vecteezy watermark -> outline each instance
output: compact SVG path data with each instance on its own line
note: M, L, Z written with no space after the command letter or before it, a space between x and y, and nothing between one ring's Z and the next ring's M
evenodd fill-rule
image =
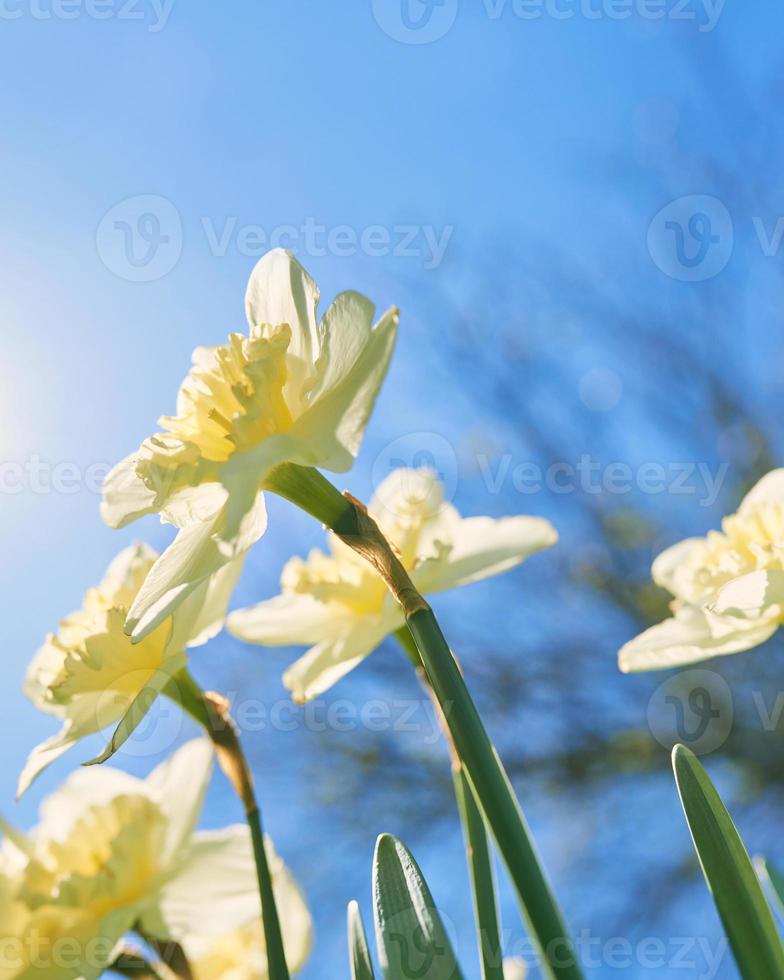
M444 436L431 432L421 431L400 436L385 446L374 460L371 472L371 479L375 491L394 471L427 469L431 471L439 482L444 503L451 501L457 491L458 479L458 460L453 446ZM422 487L417 480L411 480L408 488L403 476L402 497L395 497L393 505L405 507L409 497L421 494ZM381 502L383 506L391 506L392 500Z
M729 263L737 243L736 231L752 230L764 258L779 258L784 244L784 215L763 216L754 215L744 220L732 217L724 203L711 195L697 194L678 198L670 202L655 215L648 228L647 243L650 256L659 269L671 278L685 282L701 282L717 276ZM750 219L751 229L747 227Z
M528 22L547 18L558 21L571 21L579 18L588 21L605 20L624 21L635 18L641 21L655 22L665 20L694 24L701 33L713 32L720 18L727 0L482 0L483 11L491 22L510 16L522 22ZM444 37L455 23L458 12L458 0L372 0L373 15L380 28L392 39L406 44L419 45L432 43Z
M203 215L199 220L199 240L209 255L221 259L231 252L251 258L259 258L270 249L283 247L314 258L329 256L347 258L362 254L372 258L388 257L419 262L424 270L431 271L441 265L454 232L454 226L447 224L440 227L417 223L370 224L360 227L344 224L327 225L309 216L300 225L288 224L267 226L257 223L242 223L237 215L219 219ZM127 198L111 207L101 219L96 232L96 244L99 257L109 270L121 278L135 282L148 282L161 279L176 267L183 250L183 225L180 213L171 201L160 195L142 194Z
M713 752L724 744L731 731L734 714L732 691L724 678L713 670L693 669L677 673L659 685L649 700L647 716L650 731L659 743L668 750L678 743L686 744L695 754L701 755Z
M183 243L182 223L178 210L169 200L161 196L145 194L127 198L109 209L99 223L96 234L96 245L99 256L107 268L122 279L135 282L148 282L160 279L175 267L181 255Z
M649 728L654 736L665 748L670 749L678 742L685 744L697 754L705 754L719 748L728 737L735 715L735 707L740 705L739 694L733 695L725 680L717 672L705 669L693 669L680 672L664 681L651 696L648 711ZM750 701L747 718L755 718L762 732L784 734L784 690L744 690L741 697Z
M85 465L66 460L53 461L45 459L37 454L32 454L24 460L10 460L0 461L0 495L16 496L25 493L37 496L59 495L70 496L78 494L84 491L94 495L101 495L105 478L112 466L107 462L96 462Z
M661 271L671 278L684 282L700 282L715 277L726 267L732 255L734 244L734 231L732 219L725 205L717 198L707 195L692 195L679 198L669 203L656 214L649 226L647 238L648 249L652 259Z
M176 0L0 0L0 20L11 21L26 19L42 22L51 21L71 21L83 18L99 21L111 20L144 24L149 33L159 33L167 26Z
M335 256L341 259L361 254L371 257L389 257L419 260L426 271L440 266L454 231L453 225L445 225L439 229L432 225L408 224L401 223L392 225L372 224L359 228L346 224L326 225L309 216L299 225L285 224L267 228L259 224L241 224L238 216L229 216L218 222L209 217L202 217L200 222L210 254L223 258L232 247L240 256L259 257L270 248L289 248L311 257Z
M303 731L319 734L330 732L340 734L366 732L375 735L392 733L396 736L416 736L422 745L431 747L444 739L440 716L429 699L394 698L388 699L377 698L358 701L346 698L318 698L301 705L288 698L267 701L230 692L227 696L233 720L240 734L247 738L264 733L289 733ZM133 758L155 756L167 752L181 736L184 716L172 700L152 692L140 696L141 700L118 690L138 692L143 690L145 679L140 672L132 671L101 693L94 704L96 726L109 740L119 720L128 709L138 714L138 724L131 737L118 748L118 754ZM446 718L451 712L451 705L446 704Z
M556 461L545 467L531 461L516 462L512 453L506 453L493 459L479 452L475 459L488 493L498 494L511 488L521 495L535 495L545 491L560 495L567 495L580 492L592 495L626 495L635 491L647 495L677 495L696 496L701 507L711 507L717 500L729 467L729 463L723 462L713 466L703 462L672 462L668 463L648 462L635 466L619 461L604 463L587 454L583 454L575 461Z
M383 31L391 38L406 44L419 45L431 43L445 36L454 24L458 13L458 0L372 0L372 9L374 18Z
M644 971L655 970L659 975L662 970L684 976L680 971L688 971L689 980L714 980L729 952L728 940L723 936L716 938L701 936L650 936L634 939L622 935L600 936L586 928L574 935L573 942L576 957L569 951L565 940L557 940L544 951L552 964L566 968L574 964L575 958L587 970L613 970L634 971L633 976L639 977ZM501 934L504 956L517 958L533 969L541 963L541 954L529 938L513 937L508 929L502 929Z
M644 21L657 21L666 20L692 23L703 33L713 31L720 18L727 0L483 0L483 5L488 17L494 20L500 19L508 11L519 20L528 21L549 18L560 21L570 21L578 18L590 21L603 20L625 21L634 18Z

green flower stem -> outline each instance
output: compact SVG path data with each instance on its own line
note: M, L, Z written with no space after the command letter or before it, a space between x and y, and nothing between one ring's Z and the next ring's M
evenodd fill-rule
M503 955L497 906L496 888L491 855L486 828L471 787L452 743L451 736L439 704L429 683L418 651L409 630L403 626L395 635L413 666L426 692L432 700L450 747L455 794L462 827L472 888L477 938L480 955L482 980L503 980Z
M363 506L349 495L341 495L318 471L287 463L272 473L265 487L285 497L332 529L341 539L375 567L403 609L409 629L449 729L452 741L516 888L531 935L539 945L544 973L558 980L579 980L582 976L574 948L561 913L540 862L528 828L505 771L490 740L460 672L429 605L417 591L388 542Z
M260 812L256 798L252 779L236 728L228 710L228 703L218 695L203 692L187 670L182 669L163 692L177 703L205 729L213 743L219 763L243 804L250 831L260 894L262 918L268 961L268 973L270 980L289 980L280 925L267 858Z
M421 656L431 683L445 714L456 749L517 890L531 932L539 944L544 966L549 967L549 974L562 980L575 980L581 976L576 954L554 895L547 880L526 822L505 772L432 611L428 608L415 611L408 619L408 625Z

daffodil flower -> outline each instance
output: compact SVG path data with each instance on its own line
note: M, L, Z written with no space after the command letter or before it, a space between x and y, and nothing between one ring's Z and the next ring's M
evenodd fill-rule
M777 469L764 476L743 500L737 512L722 521L722 531L711 531L705 538L689 538L669 548L655 560L652 570L653 580L673 595L672 617L650 628L626 644L619 653L620 670L631 672L668 668L747 650L764 642L776 631L784 618L784 469Z
M203 644L222 628L228 601L242 566L242 558L235 560L205 582L167 619L135 646L124 632L125 616L158 557L156 552L141 543L125 549L113 560L100 584L86 592L81 609L60 622L58 632L50 634L29 665L24 691L38 708L62 720L62 730L33 750L20 776L18 792L22 794L41 771L81 739L113 725L117 726L104 752L94 761L102 762L115 752L136 728L160 692L187 662L186 648Z
M216 938L205 938L194 935L185 940L185 947L195 980L268 980L268 968L264 936L260 919L258 915L239 928ZM274 895L280 921L287 965L291 975L298 973L304 965L310 953L312 944L312 920L303 896L292 874L275 851L270 841L265 839L267 857L272 877Z
M310 650L285 673L283 680L297 701L306 701L325 691L372 652L388 636L404 624L403 613L392 598L378 572L336 537L330 534L330 554L314 549L305 561L295 557L286 564L281 577L282 594L253 607L228 614L227 627L235 636L252 643L267 645L314 644ZM399 469L384 479L368 509L397 551L416 588L423 594L438 592L474 582L510 570L532 554L557 542L557 533L551 524L542 518L522 516L494 519L487 517L462 518L443 498L443 489L436 475L428 469Z
M48 980L93 980L106 969L121 938L133 928L155 939L183 942L189 935L221 936L258 915L258 890L249 831L241 825L201 833L195 829L212 766L212 749L207 739L198 739L186 744L143 780L109 767L79 770L42 804L40 824L27 835L4 826L8 836L3 845L5 864L20 882L14 899L31 913L3 952L15 956L20 968L18 975ZM39 967L25 974L24 965L35 960Z
M266 479L278 465L288 462L340 472L351 468L391 356L397 331L398 313L390 308L373 327L374 306L355 291L340 294L319 321L317 315L319 291L312 279L288 252L278 249L265 254L252 272L245 297L249 334L232 334L225 345L196 348L191 371L179 391L176 416L160 418L161 432L147 439L136 452L118 464L106 479L101 515L110 526L120 527L144 514L156 513L179 529L174 542L157 561L129 611L127 626L135 641L144 637L200 584L255 543L266 530L266 514L262 492Z

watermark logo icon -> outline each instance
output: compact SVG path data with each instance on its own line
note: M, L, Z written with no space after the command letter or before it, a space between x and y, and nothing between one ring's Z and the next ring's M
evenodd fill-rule
M657 267L669 277L684 282L700 282L715 277L726 267L732 255L734 244L734 231L732 219L725 205L717 198L707 195L691 195L676 199L659 211L650 224L647 237L648 250Z
M103 217L96 232L96 245L99 256L109 270L126 281L149 282L163 278L175 267L181 255L183 242L182 223L178 210L168 199L155 195L138 195L126 199L113 206Z
M458 0L372 0L373 15L377 23L388 36L402 43L418 45L431 43L440 39L449 31L455 22L458 10Z
M404 470L430 470L439 484L423 482L414 475L400 474L401 497L392 496L380 502L384 508L406 508L424 495L420 502L424 505L428 499L434 503L438 499L441 506L454 498L458 481L458 459L452 444L440 434L431 432L416 432L401 436L392 441L376 456L370 473L374 491L394 472ZM401 514L395 513L389 515L395 518Z
M457 947L457 933L453 923L440 909L428 908L427 925L420 922L408 911L396 913L388 917L385 922L385 948L388 961L388 975L398 977L402 980L436 980L457 975L457 961L453 947Z
M726 681L715 671L696 669L681 672L669 678L656 689L649 702L648 717L649 728L657 741L669 750L676 743L686 744L695 754L704 755L716 750L725 742L731 730L734 714L732 693Z

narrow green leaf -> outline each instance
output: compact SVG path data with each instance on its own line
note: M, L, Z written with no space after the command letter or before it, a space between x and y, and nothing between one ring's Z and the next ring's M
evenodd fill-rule
M407 624L423 662L427 675L447 722L452 740L473 791L513 881L532 938L539 947L543 975L560 980L581 980L582 974L574 945L538 854L526 821L502 764L491 741L432 610L428 607L410 615Z
M351 974L352 980L375 980L373 968L365 931L357 901L353 901L348 904L347 918L349 954L351 963Z
M707 884L712 894L731 946L740 972L744 980L780 980L784 975L784 950L771 913L749 857L734 825L715 788L701 764L691 751L682 745L676 745L672 755L675 778L685 815Z
M487 834L481 813L478 808L470 785L461 767L454 772L455 791L463 829L472 887L477 937L480 954L482 980L503 980L503 958L497 909L496 892L491 855Z
M379 957L386 980L415 980L420 977L429 980L462 980L462 976L444 926L423 876L413 857L402 842L389 835L382 835L377 842L373 871L373 887L376 933Z
M466 853L472 889L477 942L479 949L482 980L504 980L502 947L497 908L495 879L487 830L481 812L461 763L454 758L456 751L452 747L453 763L452 768L455 794L465 841ZM407 627L402 627L394 633L404 652L416 671L424 688L434 702L444 725L443 716L413 638ZM451 744L451 737L447 729L445 733Z
M771 891L775 897L780 915L784 916L784 877L777 867L772 864L768 859L761 857L755 858L755 866L759 876L763 882L767 881Z

